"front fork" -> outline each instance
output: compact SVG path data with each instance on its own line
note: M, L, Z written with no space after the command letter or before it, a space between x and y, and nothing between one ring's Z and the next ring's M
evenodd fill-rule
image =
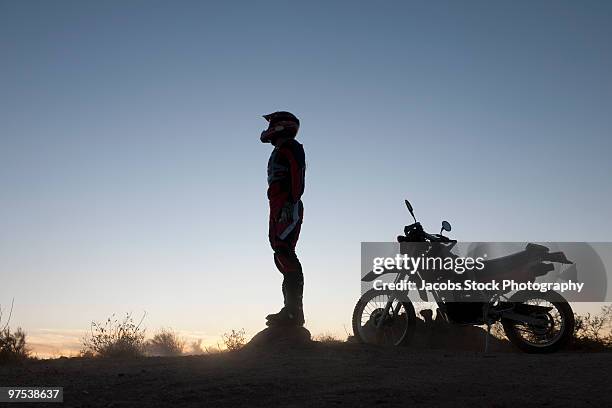
M381 329L385 321L389 315L389 311L390 311L393 305L393 301L398 297L393 292L389 296L389 298L386 304L383 312L380 318L376 324L377 331ZM394 280L395 285L396 284L401 281L405 278L406 274L405 272L401 273L398 273ZM393 313L394 316L398 314L401 307L401 302L398 301Z

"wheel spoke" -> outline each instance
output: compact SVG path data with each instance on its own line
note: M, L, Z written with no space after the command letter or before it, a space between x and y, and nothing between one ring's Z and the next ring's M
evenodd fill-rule
M370 299L364 302L360 318L360 334L366 342L374 341L381 344L388 345L399 345L409 329L409 324L408 313L398 299L385 294L377 294ZM384 321L380 321L384 316Z
M531 299L523 303L532 305L543 306L551 308L546 314L532 314L532 317L536 317L547 321L546 326L537 326L526 323L517 322L513 324L513 329L518 336L525 342L530 345L537 347L543 347L551 345L561 337L565 325L563 318L559 310L554 304L543 299Z

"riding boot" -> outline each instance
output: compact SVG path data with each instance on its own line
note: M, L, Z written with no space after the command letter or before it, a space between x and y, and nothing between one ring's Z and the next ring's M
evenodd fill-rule
M284 302L284 305L279 312L272 314L267 315L266 318L267 321L272 320L278 319L285 314L285 310L287 305L287 295L285 278L282 283L282 290Z
M274 315L269 315L267 325L270 326L303 326L305 322L304 318L302 301L303 291L303 278L300 273L295 275L287 276L286 275L284 280L285 294L285 307L278 313Z

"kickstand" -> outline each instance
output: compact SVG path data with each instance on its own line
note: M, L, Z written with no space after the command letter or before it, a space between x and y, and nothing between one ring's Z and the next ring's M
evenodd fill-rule
M484 354L488 353L489 349L489 340L491 328L491 322L488 317L489 305L486 305L483 309L483 319L486 324L487 328L485 335L485 339Z
M485 345L484 352L485 354L488 353L489 349L489 340L491 328L491 325L488 321L487 323L487 330L485 336Z

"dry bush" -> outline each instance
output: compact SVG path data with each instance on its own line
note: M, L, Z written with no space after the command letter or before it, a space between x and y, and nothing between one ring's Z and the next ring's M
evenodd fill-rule
M19 361L24 360L30 357L30 351L27 346L26 341L26 333L20 328L13 332L12 333L9 327L4 327L0 332L0 363Z
M179 356L184 353L185 345L185 341L181 338L171 328L161 328L153 337L153 338L147 341L145 346L147 355L156 356Z
M236 351L241 349L246 344L245 331L246 330L242 329L237 331L232 329L231 333L223 333L223 341L228 351Z
M217 354L223 352L223 351L218 343L216 346L205 346L204 349L204 354L210 355L211 354Z
M591 314L583 315L579 315L575 314L575 320L576 326L574 336L574 348L578 349L596 351L612 351L612 305L608 305L601 308L600 314L593 316Z
M190 347L191 351L190 354L195 355L200 355L205 354L205 350L206 349L202 348L201 342L202 344L202 339L198 339L197 341L194 341L190 343Z
M216 354L222 352L222 351L218 343L216 347L210 346L202 346L202 339L197 339L199 340L191 342L190 347L191 350L189 354L194 355Z
M4 363L24 360L30 357L30 351L26 343L26 333L20 328L13 332L11 330L9 326L12 314L14 302L13 298L8 316L3 324L3 313L4 311L0 305L0 363Z
M140 327L146 315L145 313L138 324L135 323L130 313L127 313L123 320L119 320L113 315L107 319L104 323L92 322L90 336L82 339L82 345L81 356L88 357L107 357L122 358L139 357L144 355L145 345L145 330Z
M315 336L314 339L315 341L326 344L338 344L343 342L342 340L330 333L322 333L322 334Z
M4 331L8 326L10 322L12 314L14 303L14 299L12 299L8 317L7 316L6 321L7 322L3 323L3 316L4 310L0 304L0 331Z

